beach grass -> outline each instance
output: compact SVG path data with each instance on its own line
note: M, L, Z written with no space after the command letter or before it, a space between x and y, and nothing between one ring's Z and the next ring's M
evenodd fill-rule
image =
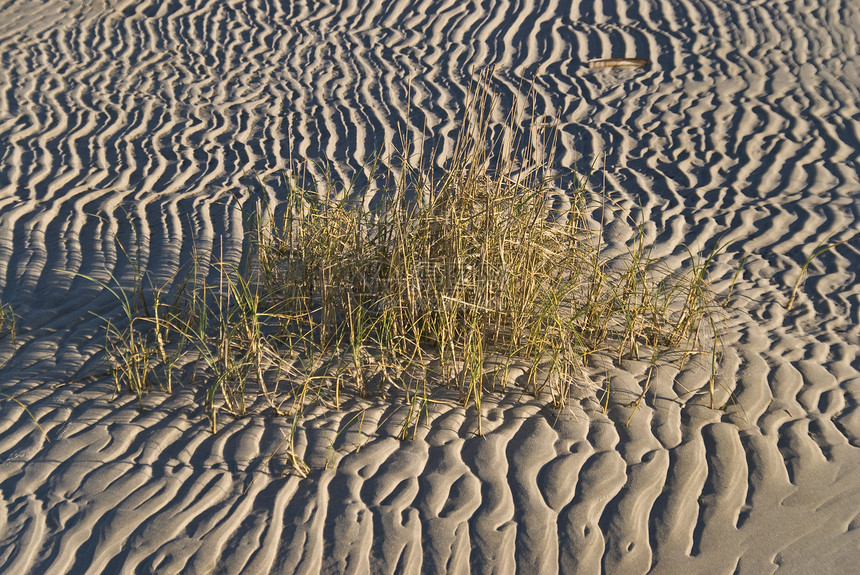
M5 342L13 349L18 345L17 334L17 316L12 307L7 303L0 303L0 342ZM42 434L46 441L51 442L45 431L40 424L38 418L33 414L25 403L20 398L26 394L26 392L22 392L10 395L0 390L0 403L7 401L15 402L27 415L35 424ZM0 363L0 367L5 367L5 363Z
M796 280L793 286L788 300L785 306L787 312L791 310L797 295L798 290L809 265L821 255L839 246L849 242L851 238L840 241L829 243L832 234L820 242L816 245L801 267Z
M8 304L2 303L4 304L0 304L0 338L4 338L9 337L12 345L17 344L16 337L16 316L12 307Z
M598 356L679 362L698 353L719 354L718 306L708 281L708 271L720 247L705 256L690 251L687 266L669 271L645 242L644 222L633 221L612 199L592 187L589 172L557 174L553 151L558 145L557 129L524 129L513 112L499 132L490 121L497 102L479 82L469 93L454 150L441 173L433 168L437 159L418 145L406 145L394 157L372 159L365 168L381 199L372 209L364 205L362 193L345 194L332 180L315 181L301 170L281 174L286 197L278 203L262 203L245 215L247 255L241 264L218 263L214 281L204 278L203 256L197 253L170 296L143 273L133 287L102 283L122 303L121 319L106 320L106 354L117 385L142 397L155 385L169 392L181 371L205 383L205 407L215 432L221 412L241 418L258 397L277 415L299 417L310 403L340 409L344 394L381 394L396 387L403 402L403 438L412 434L441 389L454 390L462 405L477 409L479 434L484 394L506 392L513 366L527 366L516 382L536 397L545 394L557 410L566 407L578 374ZM594 207L612 211L636 232L625 256L606 257L602 223L591 218Z

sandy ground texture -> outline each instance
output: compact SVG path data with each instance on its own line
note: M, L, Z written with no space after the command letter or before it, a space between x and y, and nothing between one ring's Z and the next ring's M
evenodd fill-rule
M860 564L860 240L856 239L860 209L860 3L834 0L751 1L699 0L532 2L397 1L362 10L362 2L8 0L0 3L0 296L18 315L18 344L0 340L0 573L600 573L849 573ZM694 365L679 376L663 369L629 427L627 403L640 391L648 365L630 360L614 371L608 411L597 402L602 376L559 416L542 399L512 394L485 399L484 437L475 436L475 412L441 407L411 442L398 440L398 402L352 399L337 413L314 407L297 431L295 450L311 468L307 479L295 474L281 447L290 422L257 414L224 423L214 436L193 385L147 396L143 413L132 395L115 396L103 361L101 319L121 313L115 297L76 274L132 279L136 264L116 246L131 245L141 268L168 279L196 248L230 257L242 248L238 207L257 201L246 174L270 178L293 161L327 159L334 174L348 179L374 152L394 146L399 125L436 135L441 161L449 153L472 70L494 63L501 106L527 90L519 80L536 76L537 117L561 117L560 166L605 161L605 189L634 217L643 218L656 255L680 266L687 249L708 251L719 241L732 241L716 260L714 288L724 295L741 260L747 258L726 311L729 336L717 384L726 409L710 409L706 396L683 392L703 388L708 368ZM828 241L847 241L813 261L792 310L784 307L801 267L816 245ZM644 68L589 68L588 60L611 57L647 58ZM606 236L618 250L633 237L628 225L609 220Z

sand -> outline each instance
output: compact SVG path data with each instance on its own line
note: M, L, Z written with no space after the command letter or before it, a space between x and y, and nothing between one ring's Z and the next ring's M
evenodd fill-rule
M860 560L860 242L856 237L860 210L860 6L857 2L716 0L558 3L387 2L375 9L357 8L361 3L29 1L11 0L0 5L0 298L18 314L18 346L0 343L0 573L574 573L849 573ZM643 218L655 254L680 267L688 245L700 252L730 240L714 264L714 289L725 296L740 261L747 258L726 310L727 343L717 383L724 409L711 409L700 389L709 376L706 366L663 371L628 427L629 404L644 382L647 363L627 360L613 372L614 395L605 413L596 399L605 377L595 371L591 387L559 415L546 400L515 393L485 398L483 437L477 436L475 411L440 406L408 442L397 439L401 406L378 399L349 399L340 412L313 407L299 428L295 448L311 470L300 477L283 455L283 434L292 423L256 412L211 434L197 387L147 395L142 413L133 395L115 395L103 359L102 316L116 317L120 306L106 290L72 273L130 281L136 265L165 280L197 249L234 259L241 250L241 208L260 199L247 177L255 172L268 182L292 162L327 158L334 176L349 179L374 152L396 150L399 126L436 135L440 164L450 150L472 70L494 64L501 108L527 91L520 79L536 76L537 117L560 117L559 166L605 164L605 189L634 217ZM813 260L791 311L784 307L805 260L819 242L850 240ZM619 251L633 234L618 218L608 222L607 239ZM645 67L589 68L591 59L645 58ZM132 262L116 245L132 246Z

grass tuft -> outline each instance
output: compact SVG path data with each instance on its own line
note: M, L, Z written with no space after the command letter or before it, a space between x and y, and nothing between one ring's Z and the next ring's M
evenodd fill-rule
M205 405L215 432L221 410L239 418L249 410L248 394L261 398L276 415L292 414L293 427L307 405L317 403L339 409L345 389L363 395L398 388L405 397L403 438L414 432L440 388L455 389L462 404L478 410L479 434L484 393L506 391L513 365L531 366L520 381L534 396L547 392L554 407L565 408L577 373L598 353L619 361L647 353L653 361L683 361L696 353L718 354L717 307L708 282L708 270L722 245L703 257L690 252L686 272L668 271L645 243L644 222L629 222L638 233L624 258L606 259L602 249L602 230L590 217L596 205L626 217L610 199L589 189L589 174L571 173L560 179L554 172L558 128L523 129L513 112L500 130L492 131L491 114L496 105L490 91L476 86L469 94L456 145L441 177L432 175L436 157L422 153L412 160L408 144L400 155L368 164L369 182L381 183L380 202L373 210L343 195L333 181L310 183L298 173L284 172L285 200L277 205L260 205L247 219L248 266L220 264L215 284L203 283L199 254L168 304L165 290L149 284L149 299L142 296L142 282L128 290L104 284L123 305L123 325L108 320L106 349L118 383L141 396L155 379L169 392L177 366L191 363L206 383ZM307 472L290 439L290 457L299 471Z
M0 338L4 338L8 335L13 346L17 344L16 335L16 316L12 308L9 304L2 304L0 307Z

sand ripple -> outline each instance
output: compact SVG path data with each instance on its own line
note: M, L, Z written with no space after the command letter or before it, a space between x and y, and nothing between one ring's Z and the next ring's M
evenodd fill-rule
M697 0L682 2L503 2L393 1L365 10L360 3L239 1L117 2L12 0L0 6L0 295L21 317L20 348L1 352L0 393L19 396L43 430L11 399L0 402L0 571L11 573L145 572L648 572L844 572L860 558L860 294L858 241L843 244L814 261L792 311L783 308L804 261L818 243L854 238L860 218L860 9L855 2L760 2ZM110 382L100 362L100 315L116 315L118 304L107 291L69 272L128 281L140 267L166 283L195 249L233 260L241 258L242 209L263 195L249 175L274 183L276 171L302 160L327 161L334 178L348 179L376 152L397 150L402 135L434 134L440 166L450 151L472 70L493 64L501 107L525 95L536 72L536 123L561 116L560 166L606 165L595 179L635 218L642 218L656 255L680 264L688 244L695 251L732 241L716 261L714 289L726 292L741 258L747 258L727 314L732 338L718 384L723 411L684 390L702 388L707 369L660 374L645 406L624 426L647 367L631 361L613 378L614 397L606 413L590 393L558 419L537 399L497 397L484 412L486 437L475 437L475 415L443 408L414 441L400 441L396 406L354 401L341 413L314 413L298 432L296 449L312 469L307 480L294 475L278 448L290 423L252 415L210 435L193 389L147 397L144 413L128 395L111 400ZM647 58L646 68L589 70L590 58ZM623 221L608 221L609 249L621 250L633 233ZM361 435L354 422L364 412Z

